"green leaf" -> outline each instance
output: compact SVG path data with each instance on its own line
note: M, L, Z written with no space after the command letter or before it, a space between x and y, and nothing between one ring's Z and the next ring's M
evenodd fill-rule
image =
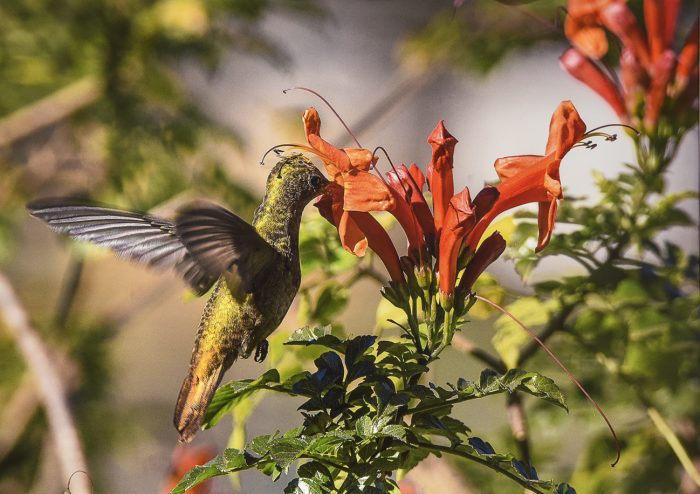
M270 456L282 470L286 470L292 462L296 460L301 455L308 445L307 441L301 438L292 438L281 438L273 443L270 448L269 451Z
M527 373L518 387L519 390L525 391L535 396L558 406L568 411L565 398L558 387L553 380L549 378L536 373Z
M280 377L279 372L275 369L270 369L257 379L249 379L230 382L220 387L216 392L206 411L203 424L204 429L210 428L217 424L225 414L229 412L238 403L244 398L254 392L262 389L266 389L270 383L280 383Z
M341 353L345 352L346 342L331 334L331 326L327 325L322 327L311 327L307 326L297 329L289 338L284 345L297 345L306 346L315 345L324 346Z
M218 476L249 469L255 466L259 459L253 457L242 451L235 449L226 449L223 454L216 457L204 465L194 467L186 473L170 494L181 494L201 483L211 478Z
M357 435L362 438L366 438L370 437L373 433L373 422L371 418L365 415L356 420L355 427Z

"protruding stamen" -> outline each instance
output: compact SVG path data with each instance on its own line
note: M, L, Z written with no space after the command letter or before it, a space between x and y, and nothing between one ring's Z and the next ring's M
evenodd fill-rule
M583 137L585 137L595 133L601 129L611 127L620 127L625 128L634 132L637 136L641 135L641 132L632 126L620 123L616 123L614 124L608 124L594 128L587 132Z
M327 99L317 92L309 88L299 86L295 86L295 87L284 89L282 93L287 94L288 91L295 90L301 90L306 91L316 96L323 101L334 114L338 119L359 148L363 148L362 147L358 140L348 126Z
M610 465L614 467L620 461L621 449L619 440L612 425L606 415L601 408L569 370L535 333L526 326L510 312L496 303L479 295L473 295L478 299L490 305L508 317L521 327L528 335L536 341L567 375L571 380L579 389L598 412L606 423L614 439L617 452L616 460Z
M381 150L385 155L392 169L396 174L398 179L400 178L396 169L386 149L382 146L377 146L372 153L372 157L371 161L372 163L372 167L378 175L385 185L389 186L385 178L382 174L378 169L376 165L376 159L375 159L377 151ZM408 193L401 183L402 190L403 189L405 194L408 196Z
M283 152L281 148L285 147L293 149L297 149L312 153L313 154L318 156L323 159L324 157L316 150L308 146L300 144L292 143L285 143L283 144L279 144L272 147L266 151L259 162L260 164L264 166L264 162L268 154L273 152L279 156Z

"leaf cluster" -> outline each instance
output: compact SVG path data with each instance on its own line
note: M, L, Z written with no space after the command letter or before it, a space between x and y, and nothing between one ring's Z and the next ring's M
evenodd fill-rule
M209 463L192 469L172 492L181 493L212 477L254 468L276 480L296 462L299 466L284 492L296 493L365 492L391 492L398 487L392 472L409 470L429 454L448 454L468 459L497 471L535 492L574 492L572 488L539 479L534 468L508 454L497 453L488 442L472 434L467 425L451 416L452 409L457 404L501 393L525 392L566 409L563 396L552 380L538 374L514 369L502 375L486 369L477 381L460 380L445 386L419 384L416 378L426 373L425 357L403 341L379 340L374 336L359 336L345 340L332 335L328 328L305 328L295 331L286 344L298 347L319 347L326 350L314 362L314 371L303 371L283 379L276 369L269 370L258 378L227 383L218 389L205 416L205 427L213 427L232 409L255 393L266 390L303 398L299 410L303 418L303 425L286 432L260 436L248 441L243 449L229 449Z

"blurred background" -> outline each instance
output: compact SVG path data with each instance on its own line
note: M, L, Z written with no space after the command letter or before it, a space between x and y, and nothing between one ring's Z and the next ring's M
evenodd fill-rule
M58 360L85 447L95 492L161 492L178 438L171 421L174 402L187 366L204 299L194 298L175 274L152 271L118 259L113 254L59 237L25 213L24 204L35 197L84 196L113 205L168 216L189 199L205 198L221 203L250 220L274 157L259 165L263 152L278 143L303 142L302 113L313 104L322 115L324 137L340 147L351 141L329 109L307 92L282 90L298 85L312 88L328 98L365 147L384 146L395 163L416 163L425 170L431 154L426 138L440 118L457 140L455 182L473 189L495 180L493 161L500 156L544 153L550 116L561 100L571 99L590 128L617 122L617 117L597 95L559 69L558 57L568 44L562 33L563 1L509 2L474 0L456 10L451 1L381 0L346 2L299 0L4 0L0 6L0 267ZM0 493L59 493L66 489L31 377L9 334L0 333ZM540 477L567 478L577 469L590 432L602 430L590 407L578 403L569 415L545 415L530 424ZM575 149L564 160L560 173L568 195L596 200L593 170L611 179L635 158L632 143L623 136L615 142L601 142L596 149ZM379 295L376 285L367 280L354 287L340 321L351 335L373 331ZM668 192L699 188L697 127L686 136L667 175ZM296 404L270 395L247 424L250 436L292 427L297 419ZM492 414L463 405L457 413L473 430L509 443L503 399L491 399ZM484 365L454 351L437 364L432 378L437 382L476 377ZM465 492L522 492L521 487L493 483L491 472L457 467ZM512 293L532 293L507 260L500 260L490 271ZM529 282L575 273L576 266L554 257L539 265ZM698 231L693 226L668 229L663 235L691 254L698 253ZM281 492L283 487L254 472L241 476L242 492ZM230 425L199 434L195 443L220 451L228 444ZM251 360L237 362L225 379L257 377L266 367ZM469 325L470 337L489 348L493 331L490 319ZM686 2L679 18L679 33L686 33L697 15L697 2ZM294 304L280 331L294 330L301 322ZM564 361L595 362L595 355L562 354ZM697 223L697 201L685 201L680 206ZM529 364L543 373L552 372L553 364L542 358ZM217 479L212 492L230 492L233 488L227 479ZM623 423L629 411L615 406L611 417ZM662 486L652 492L677 492Z

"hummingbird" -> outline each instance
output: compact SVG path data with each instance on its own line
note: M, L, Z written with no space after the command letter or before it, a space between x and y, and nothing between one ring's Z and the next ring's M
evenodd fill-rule
M252 225L221 206L201 201L182 207L173 221L143 213L82 204L70 199L37 200L27 205L30 214L46 222L50 228L78 240L87 241L110 249L123 257L155 267L170 268L178 272L197 294L203 295L213 287L200 322L187 375L184 380L175 406L174 423L182 442L189 442L200 429L206 409L225 372L237 358L248 358L255 350L255 361L263 361L267 353L267 337L278 327L289 308L300 286L299 234L302 211L308 203L323 192L329 182L309 160L300 154L293 154L284 158L273 167L267 179L264 199L255 212Z

